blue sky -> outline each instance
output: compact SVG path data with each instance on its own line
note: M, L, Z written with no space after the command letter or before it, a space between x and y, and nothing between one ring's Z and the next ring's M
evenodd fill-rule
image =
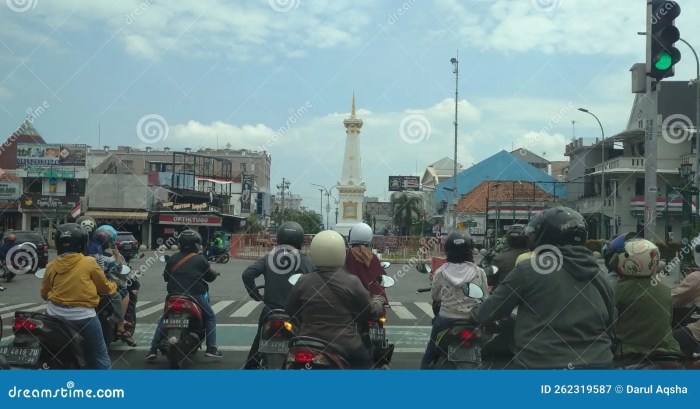
M575 109L582 105L598 115L609 136L625 128L632 102L629 69L633 63L644 61L645 41L635 33L644 30L645 0L512 0L408 0L404 2L287 0L231 1L87 1L7 0L0 8L0 130L9 136L21 123L28 108L49 105L34 124L49 142L74 142L98 146L98 123L101 128L100 145L146 147L137 125L147 114L163 117L165 132L145 141L157 147L184 148L213 147L229 143L235 148L270 147L273 185L289 178L292 193L303 195L307 206L317 209L320 198L311 183L333 186L340 176L344 142L343 118L348 116L353 90L364 126L362 136L363 170L369 196L385 197L388 175L411 175L453 152L454 77L450 60L459 51L460 70L459 161L467 167L504 149L526 147L552 160L563 159L564 146L571 138L574 119L577 137L598 137L597 122ZM700 48L699 3L685 0L677 24L683 37ZM687 80L694 75L695 64L691 52L678 43L683 57L673 80ZM289 122L290 112L296 113L288 130L279 132Z

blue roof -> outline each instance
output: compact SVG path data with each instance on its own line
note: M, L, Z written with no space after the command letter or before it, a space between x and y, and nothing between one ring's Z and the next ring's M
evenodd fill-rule
M533 183L549 194L561 197L566 196L566 184L525 162L503 149L502 151L464 170L457 175L458 191L458 197L470 192L484 181L520 181ZM437 189L446 188L451 189L453 185L453 178L449 178L438 184ZM534 183L536 182L550 182L548 183Z

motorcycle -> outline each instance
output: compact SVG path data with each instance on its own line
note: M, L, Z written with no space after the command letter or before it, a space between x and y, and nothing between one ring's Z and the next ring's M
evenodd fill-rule
M317 338L302 336L296 336L289 341L289 348L284 369L296 370L303 369L347 369L351 366L347 360L348 352L339 346ZM370 345L370 357L375 359L375 368L379 362L387 366L393 352L393 344L388 345L382 319L386 320L385 314L376 321L368 322ZM390 276L382 275L380 285L386 289L392 286L396 283ZM294 286L302 274L294 274L288 280ZM379 344L383 348L376 348ZM389 349L389 353L383 351Z
M298 327L297 323L282 309L269 310L264 319L264 323L261 329L259 346L258 351L262 358L261 369L283 369L289 350L290 339L293 339ZM264 286L259 286L254 289L259 290L264 288Z
M129 302L125 317L125 329L133 334L135 333L136 319L136 307L138 299L138 292L140 288L139 278L140 276L136 270L132 270L131 274L126 278L127 288L129 295ZM140 254L126 261L126 265L131 269L130 262L135 259L140 259L144 257L145 253L140 253Z
M10 369L10 366L5 357L1 352L0 355L0 370L5 369ZM0 316L0 339L2 339L3 327L2 319ZM1 292L5 291L5 287L0 286L0 292ZM0 346L1 350L2 346Z
M217 254L210 254L206 256L208 261L211 263L219 263L223 264L227 263L230 259L230 248L226 248L221 250L221 253Z
M97 315L101 325L106 346L108 350L112 342L121 340L120 335L117 330L117 324L121 321L122 317L115 311L114 304L118 302L121 303L121 298L117 299L118 295L101 296L97 309ZM106 277L119 287L128 289L130 281L134 279L135 271L133 275L128 263L105 272ZM134 327L135 321L131 321ZM109 257L109 252L105 254ZM133 319L135 320L135 312ZM129 331L133 331L132 327Z
M5 278L6 282L8 283L12 281L16 275L7 265L4 261L0 261L0 269L2 270L2 274L1 278Z
M385 312L378 320L369 320L366 325L357 325L358 330L373 362L373 369L384 368L388 368L391 362L395 345L389 343L384 326L385 326L387 319ZM388 288L394 286L394 280L386 274L378 278L377 282L384 288ZM391 266L390 262L384 261L380 263L384 271ZM384 304L385 310L391 307L388 302Z

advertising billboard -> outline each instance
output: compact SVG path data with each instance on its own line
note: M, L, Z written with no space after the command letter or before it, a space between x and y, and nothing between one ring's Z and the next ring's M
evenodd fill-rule
M86 163L87 146L83 144L43 144L17 143L17 168L36 167L71 166L84 167Z
M420 191L420 181L419 177L415 176L389 176L389 191Z

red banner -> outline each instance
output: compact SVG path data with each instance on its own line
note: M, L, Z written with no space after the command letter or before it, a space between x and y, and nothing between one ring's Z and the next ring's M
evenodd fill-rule
M173 225L208 226L221 226L222 222L222 218L218 217L202 215L183 215L161 214L159 217L160 224Z

